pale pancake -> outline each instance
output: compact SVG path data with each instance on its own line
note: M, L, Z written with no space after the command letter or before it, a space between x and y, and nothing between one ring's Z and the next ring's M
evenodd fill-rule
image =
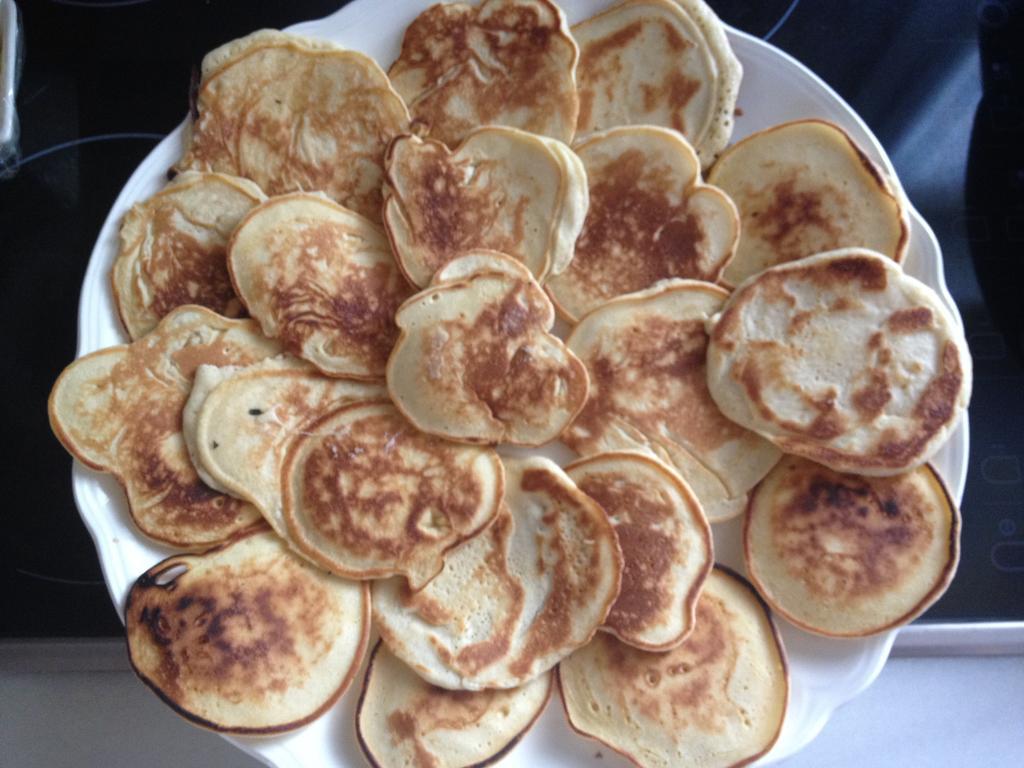
M279 345L261 335L254 321L226 319L202 307L186 306L171 311L152 332L130 345L101 349L70 364L56 381L48 402L51 428L71 454L93 468L114 475L126 491L131 518L143 533L161 542L185 548L203 547L215 544L259 520L259 512L250 505L206 487L193 468L182 434L182 413L198 365L247 365L281 353Z
M567 339L568 347L584 361L590 377L590 392L585 408L563 435L564 442L580 454L589 455L605 451L638 449L650 452L676 469L695 493L708 519L714 523L739 514L746 504L747 493L779 459L779 452L768 442L728 420L719 411L707 387L705 367L706 321L720 309L728 293L714 285L693 281L667 281L648 290L616 298L586 316Z
M960 514L934 469L926 465L901 475L882 478L840 474L802 458L786 456L754 491L744 524L744 551L750 579L773 609L804 630L828 636L854 637L875 634L909 622L922 613L943 594L955 573L959 556Z
M372 605L375 624L388 648L428 682L450 689L515 688L546 672L568 654L588 642L607 615L619 591L623 558L607 515L550 460L534 457L505 460L506 476L505 509L488 529L449 554L442 572L421 590L412 592L401 578L378 581L372 585Z
M769 439L785 452L801 455L840 471L874 475L897 474L925 462L951 434L968 403L971 387L971 361L962 330L933 289L905 273L888 257L863 249L842 249L769 269L740 286L709 324L711 339L707 352L707 381L711 393L724 415Z
M197 427L200 410L210 393L221 383L244 368L236 366L218 366L203 364L196 369L188 398L182 410L182 434L190 460L197 474L206 485L218 492L231 494L230 490L222 484L207 471L200 457L197 442ZM256 365L264 365L277 359L271 358ZM284 355L282 359L294 359Z
M733 127L734 111L743 69L730 47L722 24L708 5L700 0L628 0L574 26L571 31L581 49L577 73L580 102L578 136L622 125L650 124L675 129L684 135L694 147L706 168L728 143Z
M705 768L746 765L766 753L777 740L786 710L789 688L787 664L782 644L767 609L746 582L729 571L716 567L706 582L698 603L696 629L683 644L665 653L651 653L631 648L607 633L598 634L590 644L561 663L558 673L561 694L570 725L583 735L599 740L644 768Z
M583 226L588 202L586 174L581 161L561 142L510 128L487 126L473 130L453 151L440 142L402 135L391 144L387 156L387 185L384 191L384 223L399 264L411 283L426 287L435 272L452 259L468 251L483 249L499 251L522 261L538 280L565 270L572 258L574 243Z
M161 318L174 308L187 304L201 305L228 317L242 315L243 308L232 287L226 264L227 241L240 220L251 208L267 198L258 187L248 180L215 173L186 172L179 175L161 191L130 209L121 224L119 250L110 275L113 295L119 316L130 337L136 339L153 329Z
M419 432L388 402L375 401L340 407L304 428L304 432L291 442L282 471L283 509L288 538L301 553L336 574L361 579L403 574L414 588L421 588L442 569L446 552L486 527L500 510L505 474L497 454L486 448L458 445Z
M481 250L474 250L453 259L435 273L429 285L434 286L443 283L456 282L480 273L488 273L505 274L520 280L528 281L532 279L532 275L524 265L513 258L495 251Z
M882 253L900 263L909 243L909 218L900 193L848 135L836 125L819 120L803 120L775 126L749 136L728 149L710 171L708 182L722 188L738 206L742 222L740 239L736 254L723 273L723 283L732 287L771 266L829 250L860 245Z
M505 756L530 728L546 706L553 687L553 673L548 673L512 690L453 691L431 685L417 675L379 643L371 655L356 716L357 735L366 758L374 768L397 766L428 766L432 768L456 768L487 765Z
M475 7L464 3L437 3L420 14L406 30L400 54L388 71L393 86L406 101L413 119L433 138L453 146L480 125L506 125L569 142L574 134L579 104L576 91L575 72L578 52L561 9L550 0L485 0Z
M369 56L326 42L270 30L262 30L223 45L205 56L192 120L186 127L184 154L177 168L229 173L253 180L270 196L299 190L324 191L333 199L371 219L379 220L384 153L389 139L408 128L408 111L381 68Z
M326 378L311 366L294 358L282 356L242 369L231 369L200 366L185 413L185 437L189 441L189 411L194 408L192 439L194 462L198 471L209 476L206 484L253 503L280 536L287 537L282 507L281 471L287 449L293 439L305 432L305 426L329 411L346 404L387 397L382 385ZM208 379L216 384L203 392L199 382Z
M711 530L695 496L678 474L660 461L635 452L608 452L577 460L564 469L579 488L603 508L614 526L624 561L621 591L603 627L631 646L652 651L668 650L680 644L694 628L697 598L713 563Z
M665 278L686 278L716 282L735 249L739 236L739 216L731 200L721 190L701 182L699 161L690 144L676 131L649 126L616 128L591 136L573 147L586 169L589 191L589 206L582 232L576 242L574 258L565 272L548 280L546 286L560 313L573 323L610 298L650 287Z
M402 332L387 365L388 390L396 405L420 430L460 442L540 445L556 438L585 404L588 388L586 368L551 331L555 314L549 299L534 280L495 272L481 272L458 281L442 283L413 297L401 307L395 319Z
M129 592L125 613L129 655L134 670L174 711L196 724L219 731L241 734L266 735L296 729L326 712L348 686L363 659L369 630L369 596L366 586L334 577L296 557L276 535L264 529L235 539L223 547L198 555L179 555L160 562L137 579Z
M382 379L387 359L398 333L393 320L395 310L412 292L396 266L385 236L370 221L320 195L297 193L271 199L251 212L236 229L228 247L228 265L237 293L268 336L280 339L287 350L307 360L327 375L364 380Z

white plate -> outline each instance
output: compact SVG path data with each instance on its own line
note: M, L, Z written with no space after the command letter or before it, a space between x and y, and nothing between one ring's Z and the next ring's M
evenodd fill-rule
M868 639L838 640L815 637L778 621L790 660L792 683L790 703L781 737L762 765L791 756L815 737L836 708L864 690L882 670L896 632ZM824 118L841 125L892 178L896 176L881 146L853 110L828 86L797 61L772 46L731 28L728 36L745 69L734 140L773 124L804 117ZM115 202L98 237L83 284L79 314L79 355L126 341L112 302L108 276L115 255L119 222L130 205L155 193L164 184L166 171L180 156L183 130L179 127L156 147L134 173ZM76 462L73 472L74 495L83 518L95 542L110 594L121 616L128 589L138 575L173 551L142 538L130 521L123 492L111 476L94 473ZM360 677L336 707L308 727L291 735L270 739L229 738L234 744L275 767L365 765L354 738L353 717ZM432 0L356 0L328 18L291 27L292 31L327 39L371 55L385 67L396 57L404 28ZM594 764L607 768L628 764L606 749L567 730L559 701L553 701L537 725L501 764L511 766ZM946 288L939 245L926 222L911 208L912 229L905 270L935 288L958 319L959 315ZM967 468L968 434L966 419L932 461L958 501L962 495ZM738 520L715 527L716 558L742 571ZM571 23L583 19L610 3L606 0L562 0Z

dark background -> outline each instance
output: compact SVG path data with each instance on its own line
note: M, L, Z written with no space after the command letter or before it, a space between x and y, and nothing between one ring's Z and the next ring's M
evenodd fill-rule
M332 13L340 3L171 0L22 2L24 65L17 102L21 126L21 163L7 169L14 176L0 183L0 316L7 347L2 404L3 529L0 535L0 637L120 635L120 626L101 580L95 551L71 497L70 459L49 432L45 400L56 375L75 355L77 301L85 267L100 226L121 187L152 147L185 117L190 75L208 49L260 27L279 27ZM1022 2L923 0L711 0L724 21L772 42L801 60L839 92L868 123L890 155L910 199L934 228L944 250L947 280L963 314L976 366L976 385L971 410L971 463L964 504L963 560L956 581L925 619L1024 619L1024 489L1020 462L1024 451L1024 366L1021 359L1021 267L1024 226L1021 96ZM984 68L979 58L979 28L986 48ZM988 92L981 102L983 68Z

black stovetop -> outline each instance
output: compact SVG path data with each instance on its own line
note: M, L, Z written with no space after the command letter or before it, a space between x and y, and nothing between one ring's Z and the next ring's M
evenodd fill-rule
M117 193L142 159L185 115L190 74L208 49L259 27L278 27L332 13L339 0L271 3L248 0L22 0L24 64L17 104L21 127L21 161L0 187L0 309L9 349L2 402L5 437L0 443L6 504L0 541L0 637L114 635L122 631L101 579L95 551L71 499L70 459L48 431L45 401L55 376L74 357L78 294L93 242ZM1024 364L1021 293L1024 252L1024 69L1020 65L1024 3L1014 0L974 1L892 0L711 0L725 21L784 48L824 78L862 115L888 151L911 200L935 229L944 250L947 280L963 315L976 366L976 385L971 409L971 457L964 510L963 556L959 574L945 597L926 615L925 620L1024 619ZM979 108L982 92L979 28L985 48L986 97Z

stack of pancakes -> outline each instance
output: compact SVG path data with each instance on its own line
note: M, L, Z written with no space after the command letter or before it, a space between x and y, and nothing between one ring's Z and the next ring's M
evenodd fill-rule
M785 654L769 608L806 631L835 636L871 635L910 620L939 596L956 570L960 515L928 462L967 408L972 369L960 326L935 293L900 269L908 244L907 207L897 186L838 127L813 119L770 128L727 148L742 71L717 18L701 0L625 0L572 28L551 0L485 0L432 6L411 23L391 69L327 42L262 30L207 55L177 179L126 215L111 285L130 343L83 356L60 375L49 401L53 431L75 457L123 484L132 518L142 534L185 551L141 574L128 596L126 620L132 663L143 680L180 713L204 728L263 735L302 726L334 704L363 663L372 624L381 637L366 669L356 720L360 744L373 765L472 765L495 759L513 746L546 706L556 678L571 726L645 766L742 764L766 753L778 737L789 696ZM743 514L748 581L714 564L712 525ZM563 468L534 449L559 440L581 456Z

